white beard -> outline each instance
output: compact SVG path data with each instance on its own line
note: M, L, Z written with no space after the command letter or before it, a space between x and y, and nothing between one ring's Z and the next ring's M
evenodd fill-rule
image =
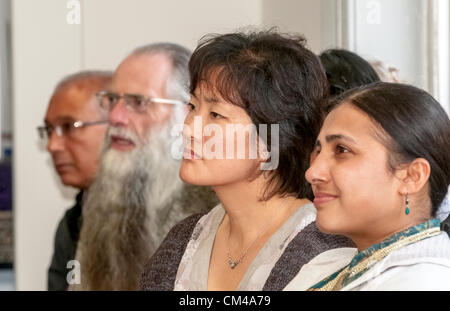
M156 249L166 232L162 232L168 211L164 207L176 197L178 197L184 185L178 176L180 162L172 158L170 153L173 140L170 135L171 126L167 126L155 133L151 133L145 141L141 142L131 133L119 128L109 128L102 154L100 169L96 179L89 189L83 211L83 224L77 251L77 258L81 264L82 275L81 290L136 290L143 267L149 257ZM112 133L132 140L136 147L131 152L124 152L109 148Z

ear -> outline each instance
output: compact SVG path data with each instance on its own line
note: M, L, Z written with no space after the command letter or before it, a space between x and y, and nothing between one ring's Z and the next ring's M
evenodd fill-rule
M422 158L417 158L412 162L404 167L401 171L401 183L399 191L402 195L418 193L427 183L429 179L430 175L430 166L428 161Z

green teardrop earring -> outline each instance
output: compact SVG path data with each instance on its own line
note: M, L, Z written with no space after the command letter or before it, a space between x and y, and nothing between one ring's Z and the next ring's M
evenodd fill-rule
M410 211L409 206L408 194L406 194L406 205L405 214L408 215L409 215Z

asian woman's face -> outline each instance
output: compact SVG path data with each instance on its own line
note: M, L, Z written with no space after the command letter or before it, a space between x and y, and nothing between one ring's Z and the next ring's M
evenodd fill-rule
M321 231L353 237L369 233L375 235L385 235L395 230L396 222L404 216L404 197L399 193L400 181L390 170L388 164L388 151L375 135L375 124L366 114L351 104L344 103L330 113L325 120L317 140L315 150L311 156L310 167L306 173L306 178L311 184L315 196L314 204L317 209L317 224Z
M184 130L183 129L184 149L183 159L180 169L180 178L185 182L198 185L221 186L251 179L259 167L258 152L257 156L249 150L254 137L249 130L254 127L251 119L244 109L225 100L216 92L201 84L191 96L188 115L186 116Z

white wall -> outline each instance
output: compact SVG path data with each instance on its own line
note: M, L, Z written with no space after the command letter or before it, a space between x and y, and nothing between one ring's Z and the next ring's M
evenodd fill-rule
M316 53L320 52L323 46L322 29L322 12L323 8L322 1L316 0L304 0L300 1L296 0L262 0L263 18L263 24L267 27L277 26L282 31L296 32L302 34L306 37L309 48Z
M377 59L389 63L399 69L400 74L405 80L414 85L426 89L428 88L427 70L427 28L426 1L418 0L375 0L357 0L355 11L356 16L354 50L369 59Z
M73 204L70 193L63 192L49 160L50 159L44 148L39 143L36 127L43 123L47 102L57 81L66 74L81 69L80 45L81 35L80 27L66 24L66 11L65 2L60 0L31 1L23 0L14 0L12 4L12 24L13 72L13 94L14 98L13 113L14 149L13 156L14 170L13 177L15 236L15 261L16 285L18 290L46 290L46 274L53 246L53 237L58 219L62 216L64 209Z
M114 68L131 50L140 45L158 41L169 41L181 44L191 49L195 48L199 39L205 34L213 32L223 33L237 28L249 25L260 25L262 21L261 0L240 0L224 1L198 0L194 1L158 0L147 1L137 0L96 0L94 1L84 1L83 6L84 19L82 24L83 32L83 67L88 68Z

